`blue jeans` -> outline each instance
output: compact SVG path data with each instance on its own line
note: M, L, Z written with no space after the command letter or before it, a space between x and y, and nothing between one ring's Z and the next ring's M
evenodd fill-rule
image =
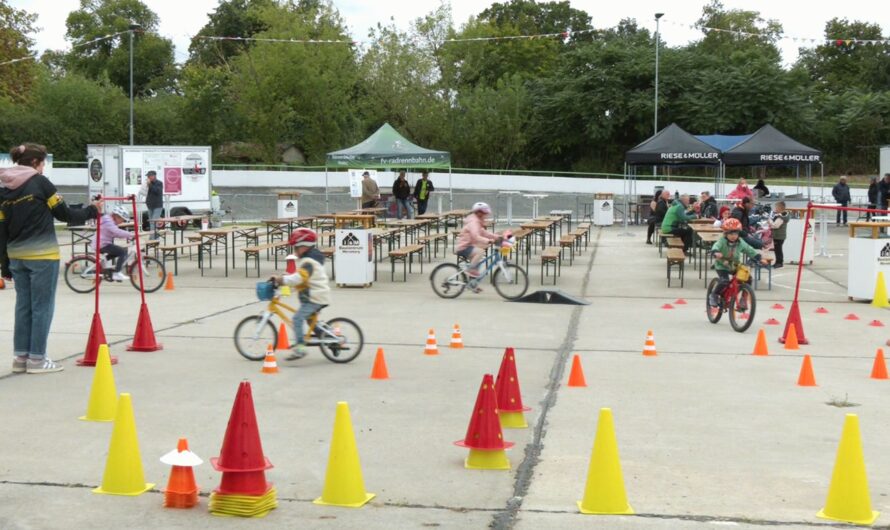
M28 356L33 359L41 359L46 356L47 342L54 311L54 304L60 265L58 260L26 260L10 259L10 270L13 276L16 293L14 336L14 356Z
M149 214L149 219L152 221L161 218L162 214L163 208L151 208L148 210ZM155 240L159 239L157 223L152 222L153 234L152 232L151 240Z
M397 211L398 219L402 218L403 208L407 213L407 218L412 219L414 216L414 212L412 202L410 197L405 199L396 199L397 203Z
M305 344L305 335L303 325L306 320L314 313L318 312L322 307L322 305L306 301L303 301L293 316L293 327L297 344Z

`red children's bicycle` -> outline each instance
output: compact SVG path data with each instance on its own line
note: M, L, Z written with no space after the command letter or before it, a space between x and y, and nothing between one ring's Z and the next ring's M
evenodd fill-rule
M740 264L732 276L729 284L718 298L719 305L713 307L709 302L711 293L716 289L719 279L715 277L709 284L706 299L706 308L709 321L715 324L719 322L724 312L728 313L731 326L736 332L745 332L752 324L756 309L756 298L753 289L750 284L751 276L751 271L748 266Z

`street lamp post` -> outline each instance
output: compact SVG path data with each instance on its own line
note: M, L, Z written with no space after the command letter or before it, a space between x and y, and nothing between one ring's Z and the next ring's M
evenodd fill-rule
M660 19L665 13L656 13L655 16L656 23L655 44L655 81L654 104L654 134L658 134L658 109L659 87L659 59L660 37Z
M133 54L134 32L141 29L140 24L134 22L129 25L129 144L134 145L134 106L133 83Z

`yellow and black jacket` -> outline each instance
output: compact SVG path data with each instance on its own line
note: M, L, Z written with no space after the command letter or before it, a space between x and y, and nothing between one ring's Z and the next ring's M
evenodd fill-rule
M54 218L72 225L79 225L98 216L97 208L91 205L81 209L69 208L48 178L40 173L23 179L7 180L1 179L5 187L0 187L0 267L7 273L10 259L31 260L60 260L60 255L54 227Z

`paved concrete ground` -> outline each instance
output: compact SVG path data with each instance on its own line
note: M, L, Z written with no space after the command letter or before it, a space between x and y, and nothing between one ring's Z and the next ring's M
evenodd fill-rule
M191 511L164 510L158 490L131 499L90 493L101 480L112 425L77 421L85 410L93 370L73 365L86 343L93 297L73 293L61 282L49 351L66 365L64 373L44 376L10 375L7 360L0 368L0 399L4 412L0 428L0 528L203 528L207 527L408 528L622 528L694 529L712 526L805 528L827 524L814 516L824 503L845 412L859 413L874 510L890 509L889 382L869 380L872 357L889 332L865 325L872 319L890 320L886 312L846 300L846 256L820 260L804 272L801 308L810 345L798 352L784 352L776 341L782 328L767 327L771 357L751 357L757 327L770 316L784 322L788 312L769 309L774 302L790 303L795 269L776 271L773 291L759 290L756 326L743 335L733 332L726 321L711 326L703 312L704 284L690 268L686 288L666 288L663 262L635 228L635 237L619 237L620 227L594 230L591 247L560 277L558 288L590 299L591 306L507 304L489 287L483 294L442 301L431 292L426 273L410 275L408 283L390 283L387 273L371 289L337 289L326 316L348 316L362 324L367 348L353 364L333 365L316 352L299 362L285 363L279 376L265 376L235 352L231 338L236 322L261 309L253 294L255 279L244 279L242 265L226 280L218 268L202 279L193 263L181 266L175 291L147 295L161 352L126 353L136 322L139 295L127 284L103 289L102 316L113 354L121 357L114 370L118 390L132 393L146 478L163 488L170 470L157 460L183 436L203 459L218 455L238 381L250 379L265 452L275 466L267 475L278 487L280 506L263 521L219 519L207 514L206 501ZM531 429L505 431L505 438L518 444L510 452L511 472L468 471L461 466L466 451L451 444L464 435L482 373L496 373L505 346L514 346ZM600 407L612 407L629 500L639 515L631 517L593 517L576 514L575 501L581 498ZM325 508L310 503L321 493L336 401L349 401L367 488L378 496L361 510ZM442 344L455 322L461 323L466 348L428 357L422 354L427 328L434 327ZM0 290L0 344L11 345L14 292ZM564 387L571 354L582 356L589 387L580 389ZM819 388L800 388L795 385L802 353L812 353ZM373 382L368 377L376 347L385 347L391 380ZM204 493L218 486L220 475L206 463L195 471ZM647 328L655 332L659 357L643 358L641 352ZM845 254L845 231L833 230L830 242L832 253ZM690 303L670 311L659 308L680 296ZM530 272L532 288L540 288L538 264L533 260ZM858 323L841 319L849 311L860 315ZM813 314L817 306L827 307L829 314Z

